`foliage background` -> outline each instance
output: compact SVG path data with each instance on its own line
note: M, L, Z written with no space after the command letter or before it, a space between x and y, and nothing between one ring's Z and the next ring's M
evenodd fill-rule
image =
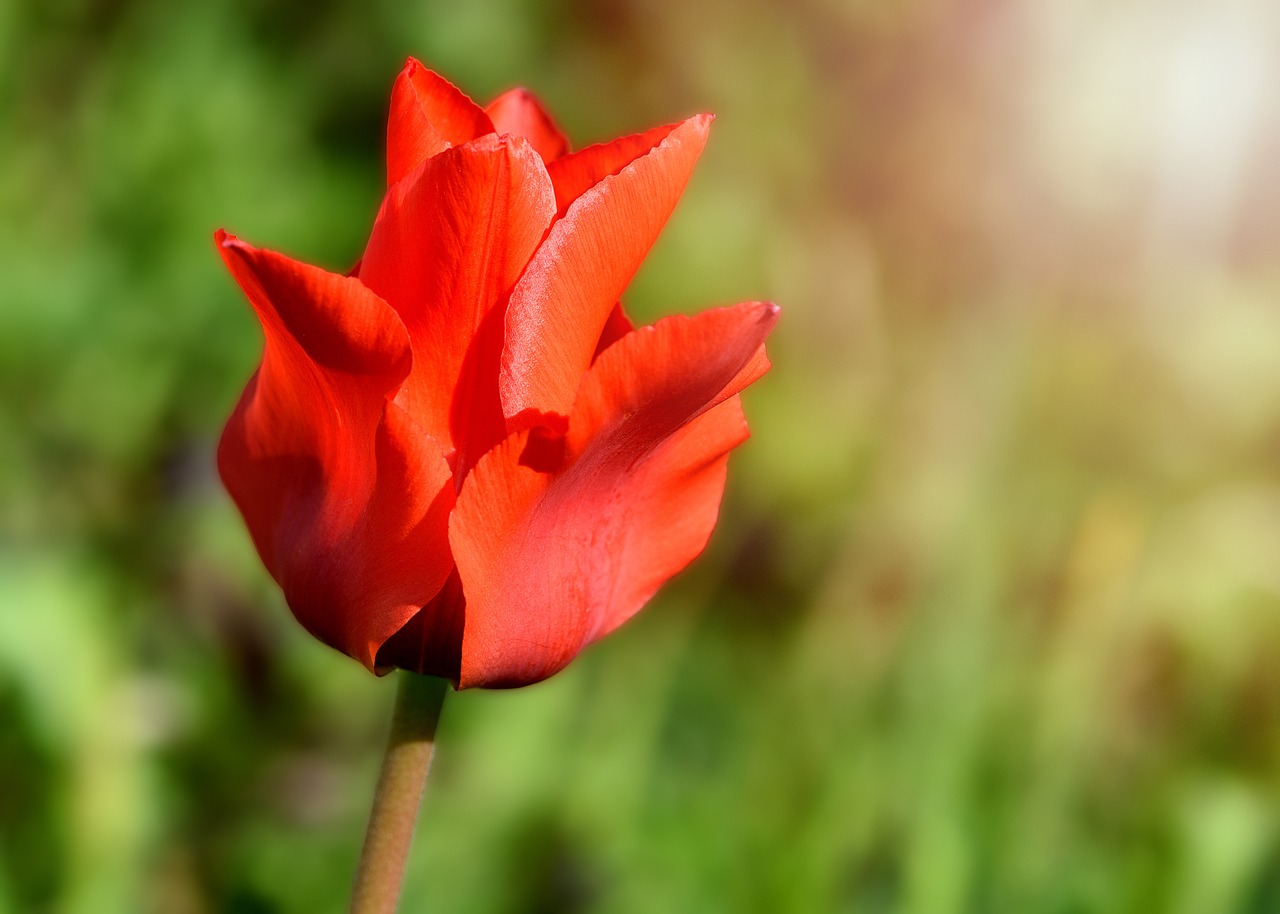
M722 523L707 554L633 623L551 681L523 692L452 695L403 909L470 912L1267 912L1280 907L1280 72L1280 14L1265 0L1190 3L1003 0L703 0L250 3L246 0L0 0L0 911L341 912L386 726L392 687L310 640L289 618L211 470L217 432L258 356L259 330L212 249L214 227L340 269L358 256L380 195L383 118L390 81L411 52L482 100L520 82L538 92L582 145L710 109L718 125L686 198L628 297L642 318L755 296L783 303L771 376L746 396L756 438L735 458Z

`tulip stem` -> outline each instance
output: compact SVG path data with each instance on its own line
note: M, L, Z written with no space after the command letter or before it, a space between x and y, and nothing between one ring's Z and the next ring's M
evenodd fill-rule
M447 687L445 680L401 670L397 674L399 682L388 742L375 793L367 831L355 877L350 914L393 914L397 907L406 862L419 812L434 748L435 733Z

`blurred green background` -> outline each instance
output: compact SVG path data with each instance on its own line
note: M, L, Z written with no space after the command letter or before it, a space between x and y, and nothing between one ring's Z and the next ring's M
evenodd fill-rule
M403 909L445 912L1280 912L1280 9L1265 0L1170 4L1149 0L812 0L400 3L113 0L0 0L0 912L342 912L394 688L313 641L291 620L211 468L218 430L259 356L259 329L212 248L215 227L339 270L358 257L380 196L388 88L411 53L483 101L515 83L534 88L580 145L711 109L718 124L684 201L627 299L641 319L750 297L782 302L772 374L745 397L755 436L734 458L721 524L707 553L633 622L549 682L523 691L451 695Z

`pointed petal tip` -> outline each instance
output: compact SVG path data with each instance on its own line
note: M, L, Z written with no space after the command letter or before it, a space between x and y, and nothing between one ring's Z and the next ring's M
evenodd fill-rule
M214 236L215 244L226 263L231 264L227 258L234 255L237 259L242 261L252 258L255 254L271 252L256 248L255 246L222 229L218 229Z
M687 140L692 140L696 143L700 154L701 149L705 148L715 116L707 111L687 117L670 125L668 134L663 138L662 143L668 143L673 139L683 137Z
M219 228L214 235L215 245L223 260L228 266L232 265L233 260L243 262L252 256L256 249L252 245Z
M764 330L765 334L769 333L779 320L782 308L772 301L759 300L743 302L730 308L737 311L747 320L754 319Z
M458 151L455 155L490 154L500 149L509 154L518 142L524 139L516 134L491 132L479 136L457 147Z
M767 327L765 334L771 334L779 321L781 316L781 308L775 302L762 302L760 321Z
M715 119L715 115L708 112L703 112L689 117L676 126L690 125L705 137L709 133L711 126Z
M229 252L234 252L244 256L251 256L258 253L273 253L265 249L261 249L231 233L219 228L214 235L215 245L224 256Z

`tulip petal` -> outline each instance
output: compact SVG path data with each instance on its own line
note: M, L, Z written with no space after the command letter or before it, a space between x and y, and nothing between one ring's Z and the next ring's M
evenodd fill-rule
M439 592L398 631L383 643L377 652L376 666L378 670L395 667L447 679L456 685L459 680L465 606L460 579L455 568Z
M518 431L484 456L466 480L450 522L450 542L467 599L459 686L507 687L537 682L564 667L584 646L633 615L661 584L688 564L703 548L714 524L723 487L725 457L747 434L735 394L778 315L774 305L751 303L687 318L675 316L627 335L603 352L586 377L570 418L563 466L547 471L531 455L536 430Z
M478 456L502 438L505 431L497 389L504 309L508 294L543 237L554 213L554 199L542 160L524 138L492 135L447 150L423 163L419 172L389 190L361 263L360 280L394 307L409 331L414 353L413 368L397 401L413 415L428 435L454 451L454 466L459 480Z
M668 580L686 567L704 550L716 523L724 488L729 453L750 437L740 398L735 395L702 413L663 442L627 479L627 487L635 489L627 524L637 529L651 531L644 539L631 534L637 553L620 576L618 587L607 610L599 614L588 637L588 644L604 637L637 613Z
M512 293L505 321L506 333L499 384L504 415L519 428L518 416L530 411L567 414L613 307L660 232L680 196L706 140L711 117L702 115L679 124L654 148L582 193L553 226Z
M620 302L615 304L608 317L597 342L593 357L593 361L610 346L635 329L634 325Z
M563 216L572 202L603 179L619 172L636 159L650 152L679 125L672 124L650 129L644 133L623 137L606 143L596 144L548 163L548 169L556 194L558 216Z
M653 326L638 328L604 351L586 375L571 414L567 439L567 460L574 460L616 435L656 443L686 423L733 396L760 377L769 366L762 344L777 322L779 309L770 302L747 302L731 307L714 309L692 316L678 315L662 319Z
M416 59L409 58L393 86L387 133L387 159L388 187L394 184L409 174L425 160L447 149L495 131L484 110L444 78L422 66Z
M526 89L516 88L503 93L486 106L485 110L497 133L524 136L544 160L549 163L566 154L570 148L568 140L536 97Z
M224 483L243 514L265 566L280 585L295 616L313 635L371 667L377 648L440 590L453 567L447 544L447 516L454 498L444 453L399 408L387 402L410 370L411 354L407 332L393 310L359 282L217 234L221 254L261 320L265 338L262 364L240 399L219 443L218 464Z

